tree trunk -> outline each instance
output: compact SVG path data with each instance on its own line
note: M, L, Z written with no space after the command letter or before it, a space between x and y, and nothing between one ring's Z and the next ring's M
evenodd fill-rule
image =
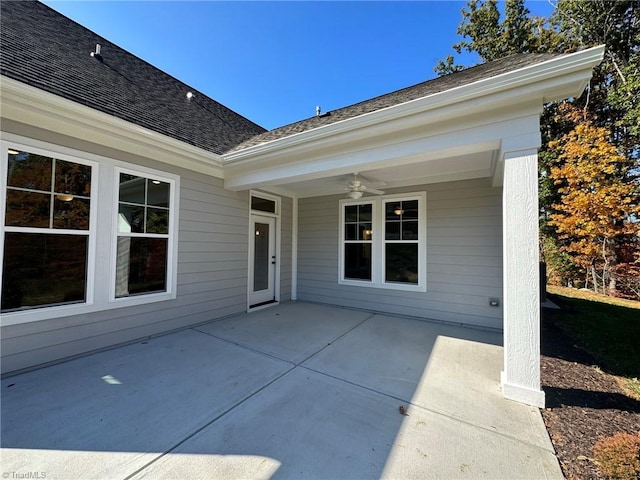
M608 259L606 245L607 247L607 238L603 238L602 243L602 257L603 261L602 274L602 293L607 296L607 278L609 270L609 263Z

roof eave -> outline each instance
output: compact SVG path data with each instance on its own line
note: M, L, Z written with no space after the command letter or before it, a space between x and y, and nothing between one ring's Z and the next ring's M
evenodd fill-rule
M222 155L224 163L237 165L247 162L258 161L267 155L316 143L321 144L323 139L349 133L351 137L359 130L364 131L368 127L405 119L420 114L451 110L450 115L469 115L469 109L452 108L464 104L469 105L475 101L475 109L486 108L487 104L495 104L496 100L508 101L513 100L519 103L525 103L535 99L545 102L560 100L581 94L591 78L592 68L602 62L605 46L601 45L586 50L553 58L542 62L441 92L320 127ZM441 115L433 115L432 118L442 120Z
M2 118L34 126L57 133L130 153L217 177L223 178L223 165L221 156L99 111L5 76L0 76L0 110Z

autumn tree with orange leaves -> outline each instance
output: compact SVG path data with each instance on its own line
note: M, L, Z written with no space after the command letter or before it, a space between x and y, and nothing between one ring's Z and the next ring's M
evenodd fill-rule
M640 229L640 224L637 220L640 215L640 198L637 184L629 174L632 164L610 143L611 133L607 128L595 126L590 120L582 119L570 132L549 143L549 148L557 155L558 163L550 170L550 179L558 188L561 200L553 205L554 211L549 222L557 231L562 247L586 273L585 284L592 283L594 290L606 293L608 289L615 289L614 278L611 274L612 270L619 262L620 245L636 239ZM581 113L574 111L565 114L578 122Z

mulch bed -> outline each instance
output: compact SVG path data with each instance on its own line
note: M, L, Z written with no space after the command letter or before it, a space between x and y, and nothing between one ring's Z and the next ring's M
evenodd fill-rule
M580 348L553 320L553 315L547 313L543 318L541 329L541 379L543 388L546 394L546 408L541 412L564 474L567 479L602 479L606 478L592 461L593 447L598 440L620 432L635 433L640 432L640 402L626 395L613 376L605 372L603 366L598 366L596 360L588 353Z

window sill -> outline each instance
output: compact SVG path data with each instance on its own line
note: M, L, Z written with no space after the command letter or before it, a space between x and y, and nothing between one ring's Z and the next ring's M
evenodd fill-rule
M154 294L135 296L115 299L107 302L95 303L78 303L48 307L43 307L4 313L1 314L0 326L3 327L53 319L72 316L83 315L120 308L129 307L172 300L176 298L175 294L163 292Z
M394 290L414 292L423 292L421 293L427 292L426 285L422 285L393 283L379 283L371 281L362 281L346 279L339 279L338 284L348 286L372 288L387 290Z

